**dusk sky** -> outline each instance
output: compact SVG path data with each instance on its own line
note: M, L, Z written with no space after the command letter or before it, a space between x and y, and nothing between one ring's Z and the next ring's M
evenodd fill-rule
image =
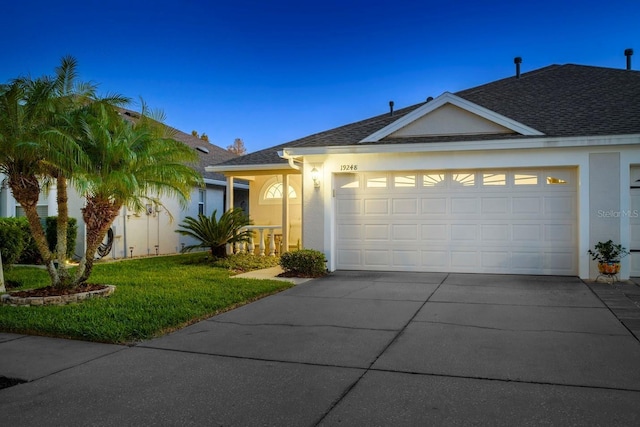
M78 59L81 79L99 83L101 94L119 93L135 99L142 97L152 108L164 110L167 124L189 133L193 130L209 135L211 142L224 148L240 137L251 152L386 112L391 99L399 109L447 92L453 92L514 75L513 57L522 56L522 73L552 64L570 63L619 68L625 68L624 49L634 47L633 68L640 71L640 4L639 0L526 1L412 1L398 0L376 1L191 0L33 1L2 1L0 23L3 30L0 83L21 75L39 76L52 73L62 56L69 54Z

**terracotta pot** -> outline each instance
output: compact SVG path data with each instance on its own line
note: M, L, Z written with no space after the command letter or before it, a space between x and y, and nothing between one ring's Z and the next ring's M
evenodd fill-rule
M604 274L613 275L618 274L620 269L620 263L618 262L612 262L604 263L606 262L602 262L598 264L598 267L600 274Z

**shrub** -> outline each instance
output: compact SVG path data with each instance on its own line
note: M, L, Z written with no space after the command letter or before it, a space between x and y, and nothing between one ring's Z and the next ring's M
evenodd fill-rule
M23 217L17 218L19 227L22 229L25 241L23 250L18 261L16 261L20 264L42 264L42 258L36 244L31 232L27 219Z
M16 263L20 257L24 249L27 237L20 225L19 219L13 218L0 218L0 253L2 257L3 265L8 265Z
M190 237L201 242L197 244L185 246L182 251L187 252L204 248L208 248L212 256L219 258L226 258L226 245L230 244L250 242L252 231L244 228L252 224L251 220L246 215L242 209L237 208L225 212L217 219L217 212L215 209L210 217L200 214L196 218L188 216L184 219L184 223L178 225L183 228L175 231L178 233Z
M76 218L71 217L68 219L67 232L67 249L66 258L71 259L75 252L76 239L78 227ZM50 251L55 252L57 241L57 216L50 216L46 218L46 228L45 232L49 248Z
M319 277L326 274L326 259L323 253L315 250L304 249L298 251L283 253L280 258L280 264L286 274L301 277Z

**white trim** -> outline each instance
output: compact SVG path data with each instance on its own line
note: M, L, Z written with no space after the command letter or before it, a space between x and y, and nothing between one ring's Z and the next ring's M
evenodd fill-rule
M544 135L542 132L488 109L457 96L449 92L444 92L442 95L400 118L396 121L385 127L364 138L360 143L373 142L378 142L383 138L395 132L446 104L451 104L460 108L472 114L476 115L520 134L529 136L536 135Z
M446 142L399 144L382 144L312 147L292 147L287 149L289 155L301 156L314 155L345 154L409 153L436 152L500 150L577 147L589 147L627 145L640 145L640 134L624 135L581 136L571 137L547 137L537 138L492 140L482 141L477 140Z
M216 186L226 187L228 182L224 181L205 178L204 181L205 184L218 185ZM234 183L233 187L235 188L233 189L244 189L248 190L249 189L249 185L245 184Z
M288 163L280 163L278 164L251 164L247 165L211 166L206 166L204 171L211 172L234 172L257 171L268 171L277 170L290 169Z

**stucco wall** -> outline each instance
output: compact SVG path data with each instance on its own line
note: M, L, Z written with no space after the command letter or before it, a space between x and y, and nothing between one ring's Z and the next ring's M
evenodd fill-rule
M596 243L611 240L620 244L621 217L621 192L616 190L621 188L621 177L620 152L609 152L607 153L590 153L589 158L589 209L590 213L589 230L589 247L593 248ZM595 263L590 263L590 277L598 276L597 267Z

